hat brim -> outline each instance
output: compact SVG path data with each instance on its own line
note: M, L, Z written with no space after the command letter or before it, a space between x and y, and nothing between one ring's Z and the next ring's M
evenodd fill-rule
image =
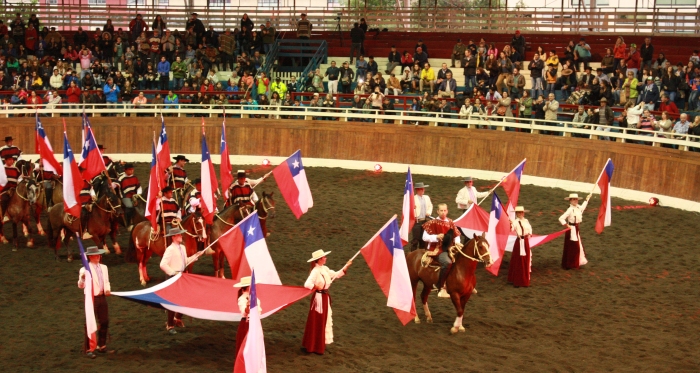
M515 213L521 212L525 213L529 213L531 211L529 210L523 210L517 211L516 209Z
M98 249L98 251L96 252L92 252L84 254L87 256L102 255L106 253L107 252L103 249Z
M564 200L570 200L574 199L578 200L582 198L579 197L565 197Z
M235 288L251 287L250 286L251 284L249 282L245 283L241 281L241 282L238 283L232 286Z
M308 262L312 262L320 259L326 256L332 252L330 251L326 251L328 252L324 252L324 254L316 258L311 257L313 258L310 259L306 261Z
M175 232L168 232L165 236L165 237L169 237L177 235L180 235L187 232L184 230L179 230Z

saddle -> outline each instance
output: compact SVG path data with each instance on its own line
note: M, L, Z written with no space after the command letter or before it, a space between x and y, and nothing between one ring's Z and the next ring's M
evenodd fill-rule
M441 267L438 258L439 248L435 248L434 250L426 250L421 259L421 264L423 268L429 268L438 271ZM461 250L463 246L462 244L456 244L450 247L447 252L453 264L455 260L455 255L457 250Z

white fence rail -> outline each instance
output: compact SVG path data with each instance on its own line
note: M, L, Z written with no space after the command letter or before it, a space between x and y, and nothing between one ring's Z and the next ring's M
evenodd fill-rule
M37 109L26 106L3 107L0 111L0 117L7 118L22 116L29 120L37 113L41 116L64 117L82 115L83 111L92 116L117 116L137 119L137 116L203 117L223 117L224 109L226 117L250 118L254 122L257 116L278 119L301 120L328 120L372 122L383 125L439 126L504 131L516 131L567 137L574 137L630 143L672 147L686 151L700 151L700 136L685 134L674 134L613 126L594 125L589 129L577 127L570 122L494 116L483 116L473 115L467 119L459 119L458 114L431 113L404 111L386 111L381 115L377 109L332 108L320 108L305 106L266 106L216 105L211 108L205 108L200 105L181 104L161 105L143 105L137 109L130 104L94 104L84 105L76 104L71 106L62 105L67 108ZM366 111L378 113L372 115Z

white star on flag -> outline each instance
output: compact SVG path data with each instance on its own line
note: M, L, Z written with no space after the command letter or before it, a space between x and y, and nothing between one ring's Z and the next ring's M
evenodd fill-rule
M298 168L299 167L299 163L298 160L295 159L293 163L294 168Z
M395 242L395 236L393 233L392 236L390 240L392 243L393 245Z
M254 233L255 228L251 226L247 233L249 234L247 235L253 235Z

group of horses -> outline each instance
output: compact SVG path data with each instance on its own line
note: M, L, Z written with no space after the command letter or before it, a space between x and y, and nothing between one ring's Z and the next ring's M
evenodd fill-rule
M54 185L52 198L47 198L44 182L33 177L33 162L21 160L16 163L23 176L15 189L5 192L10 194L8 206L2 213L13 225L13 251L19 247L17 227L21 223L29 247L33 247L33 240L30 236L30 219L34 219L39 235L45 235L39 218L45 209L48 213L48 243L53 247L56 260L60 260L58 253L62 242L67 250L67 262L74 260L68 243L71 237L82 234L86 229L96 244L109 252L105 238L110 235L115 253L121 254L121 249L117 241L117 235L120 226L126 226L118 185L109 181L118 179L120 168L117 162L109 171L92 181L96 199L89 214L87 226L82 228L80 219L71 216L64 212L62 188L60 180L53 180ZM490 265L489 245L484 234L472 237L464 246L452 245L453 237L451 231L442 239L443 250L451 252L453 264L446 278L446 288L457 314L451 333L465 332L462 322L465 307L476 285L476 269L479 262ZM188 256L211 245L215 277L224 278L224 254L217 239L253 211L232 204L216 214L212 225L207 225L199 211L188 215L177 224L184 231L183 242ZM162 229L154 231L150 222L144 216L148 191L146 187L142 192L131 197L135 211L132 217L133 228L130 233L129 245L125 253L125 261L138 264L140 282L144 286L150 281L146 265L152 254L162 256L170 242ZM407 261L411 285L415 298L418 282L423 284L421 299L427 323L432 323L432 316L428 307L428 299L439 276L439 265L424 264L424 248L408 253ZM263 192L262 197L253 205L259 217L264 236L268 234L266 220L275 216L275 202L272 194ZM189 182L178 201L183 210L188 196L194 187ZM3 223L0 218L0 242L9 243L2 234ZM420 317L416 316L414 321L420 324ZM191 264L186 271L193 269Z

